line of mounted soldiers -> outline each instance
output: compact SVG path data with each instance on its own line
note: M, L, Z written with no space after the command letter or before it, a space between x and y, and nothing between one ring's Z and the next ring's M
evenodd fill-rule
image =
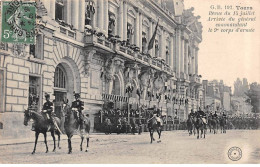
M53 108L53 102L50 101L50 95L47 93L45 93L45 98L46 102L44 103L41 111L48 124L48 130L46 131L49 131L52 126L53 126L62 133L58 126L53 118L55 115ZM83 119L86 115L86 117L90 116L88 114L84 115L83 116L82 112L84 109L84 102L80 100L80 94L74 92L75 101L72 102L71 110L74 111L78 122L79 122L79 126L82 126L83 122ZM33 132L35 130L34 123L32 124L32 128ZM63 103L67 104L68 103L68 99L66 102Z
M260 127L260 117L245 117L239 116L231 117L227 117L227 115L223 112L219 115L218 115L216 110L214 114L211 112L204 113L199 107L199 111L195 112L192 109L191 112L188 116L188 120L189 118L193 118L195 117L200 118L203 120L204 124L209 124L209 119L215 119L219 121L222 118L226 120L226 128L229 129L259 129Z
M216 110L214 114L212 112L208 113L206 113L199 108L200 109L196 112L195 113L193 109L192 109L190 114L188 115L188 119L191 118L198 117L196 118L201 118L204 124L208 124L208 118L215 119L219 119L220 117L226 119L227 117L227 116L223 111L222 114L220 116L216 113L218 112Z

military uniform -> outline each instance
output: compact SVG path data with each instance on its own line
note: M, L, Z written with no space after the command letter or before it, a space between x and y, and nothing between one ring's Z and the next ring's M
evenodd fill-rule
M206 114L201 110L200 109L197 113L197 117L199 118L199 116L206 125L207 123L207 121L205 117L206 117Z
M78 113L78 120L80 124L81 128L82 127L82 123L83 123L82 117L83 117L82 112L84 109L83 105L84 107L84 102L78 99L80 97L80 95L79 94L75 94L75 96L76 100L72 102L72 104L71 108L77 109ZM78 98L76 98L77 96Z
M50 95L48 94L46 94L45 97L46 97L46 101L43 105L42 111L45 115L49 124L48 131L53 123L54 125L52 117L53 109L53 103L50 101L49 100Z

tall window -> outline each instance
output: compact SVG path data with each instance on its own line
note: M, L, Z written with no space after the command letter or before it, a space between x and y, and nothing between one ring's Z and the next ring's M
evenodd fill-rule
M4 98L5 100L4 96L5 98L4 89L4 71L0 69L0 112L4 112Z
M147 36L146 32L142 32L142 52L145 53L146 53L146 49L147 51L146 47L147 49L147 37L145 36Z
M108 33L110 35L115 35L115 23L116 17L115 19L115 14L114 14L110 12L109 13L109 18Z
M28 106L31 107L37 108L39 104L40 92L40 79L39 77L29 76L29 91Z
M34 44L31 44L29 49L29 53L32 57L40 59L43 59L43 35L39 34L36 36L36 42L35 46Z
M94 2L90 1L89 1L87 2L86 2L85 17L85 25L89 25L94 26L92 25L93 23L93 17L95 13L95 11Z
M167 65L169 65L170 60L169 47L170 46L166 46L166 54L165 52L166 56L166 60L165 60Z
M155 39L155 57L159 57L159 43L157 39Z
M127 24L127 43L128 41L131 45L133 42L133 28L132 24L128 23Z
M55 7L55 19L58 20L64 20L64 4L63 0L56 0Z
M59 66L58 65L55 71L54 80L54 87L61 88L66 88L66 74L64 70L65 69L63 69Z

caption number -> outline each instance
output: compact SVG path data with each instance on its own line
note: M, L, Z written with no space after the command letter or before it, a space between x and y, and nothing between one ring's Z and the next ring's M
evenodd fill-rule
M6 39L8 39L10 35L8 34L12 33L8 30L4 30L4 35L2 36Z

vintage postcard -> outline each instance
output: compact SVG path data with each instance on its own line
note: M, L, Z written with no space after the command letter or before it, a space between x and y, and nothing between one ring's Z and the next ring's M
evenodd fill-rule
M0 164L7 164L260 164L260 159L260 11L260 0L87 0L0 0Z

